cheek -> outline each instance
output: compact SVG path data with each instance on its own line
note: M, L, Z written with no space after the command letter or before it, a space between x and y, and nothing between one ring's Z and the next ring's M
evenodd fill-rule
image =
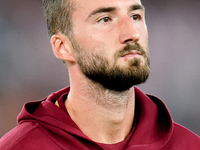
M98 54L105 53L105 54L107 53L106 48L107 50L105 42L103 40L99 40L102 39L98 36L89 34L83 34L85 35L78 34L78 35L74 37L76 41L81 47L84 50L91 53Z
M139 40L142 47L146 49L148 49L148 32L146 27L144 26L142 29L141 27L139 31L140 33L140 40Z

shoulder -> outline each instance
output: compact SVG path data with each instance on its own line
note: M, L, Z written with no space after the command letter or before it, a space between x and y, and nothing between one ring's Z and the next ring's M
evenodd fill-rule
M200 137L186 128L176 123L174 123L174 128L170 139L167 145L171 147L174 147L175 149L190 150L195 150L199 149L200 145Z
M199 143L199 147L200 145L200 137L188 129L179 124L175 123L174 124L174 130L173 134L175 137L179 137L180 140L184 140L183 141L187 139L188 143L190 141L194 141L195 143L195 141Z
M0 140L0 149L12 150L31 149L38 149L36 148L40 146L40 150L42 146L45 138L46 143L50 139L44 134L43 127L37 123L33 122L23 122L23 123L19 125L3 136Z

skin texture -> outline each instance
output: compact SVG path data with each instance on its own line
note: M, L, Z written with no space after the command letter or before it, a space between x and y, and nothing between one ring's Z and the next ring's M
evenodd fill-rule
M69 72L70 84L70 92L65 104L69 114L72 119L77 125L88 137L97 142L109 144L116 143L124 140L130 132L133 124L134 119L135 101L134 88L132 87L122 91L117 91L111 90L92 80L84 74L79 62L83 55L80 54L81 51L95 58L101 56L108 62L108 67L112 68L113 64L114 64L125 71L132 68L133 64L140 68L145 67L148 71L148 35L144 15L144 10L140 0L99 0L94 2L93 0L73 0L74 6L74 10L72 14L73 32L73 36L72 38L60 33L55 34L51 39L51 42L54 54L58 58L65 61ZM137 49L133 49L128 51L118 52L128 44L130 45L137 43L143 48L145 55L136 54ZM83 61L84 63L88 63L88 66L95 61L86 62L89 57L85 57ZM96 59L97 67L102 63ZM78 44L79 50L76 44Z

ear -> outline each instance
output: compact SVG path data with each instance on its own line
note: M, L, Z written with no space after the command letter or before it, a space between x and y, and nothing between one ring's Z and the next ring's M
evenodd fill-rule
M75 60L75 58L73 54L73 48L71 42L67 36L63 34L59 33L56 34L52 36L50 41L52 46L53 52L54 54L57 58L67 62L74 62Z

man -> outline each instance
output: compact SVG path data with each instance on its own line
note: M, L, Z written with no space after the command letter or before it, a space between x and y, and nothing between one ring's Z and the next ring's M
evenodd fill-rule
M69 72L70 86L57 92L53 93L43 100L36 102L27 103L18 117L19 125L4 136L0 142L0 149L18 150L25 149L29 150L34 149L38 150L42 149L55 150L59 149L86 150L166 150L190 150L195 150L200 148L200 138L190 131L174 122L163 102L154 96L146 95L134 86L145 82L149 75L148 33L145 21L144 8L140 0L100 0L96 1L92 0L44 0L44 8L46 16L51 43L55 56L63 61L66 65Z

